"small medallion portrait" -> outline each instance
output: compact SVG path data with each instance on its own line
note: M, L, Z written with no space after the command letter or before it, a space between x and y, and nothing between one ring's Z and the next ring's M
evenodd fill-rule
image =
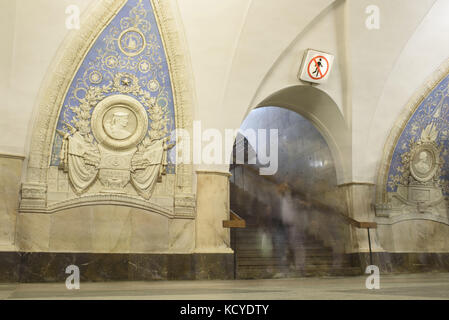
M438 167L437 164L438 154L437 150L433 150L436 148L429 146L423 145L417 148L414 152L411 159L410 170L414 178L420 181L427 181L433 178L435 174Z
M426 151L421 151L416 157L414 162L415 164L415 168L417 172L424 175L425 174L429 172L432 167L431 158L430 154Z
M108 136L114 139L119 140L123 140L128 138L135 132L137 120L135 114L131 111L123 107L117 107L113 108L106 113L103 119L103 123L104 129Z

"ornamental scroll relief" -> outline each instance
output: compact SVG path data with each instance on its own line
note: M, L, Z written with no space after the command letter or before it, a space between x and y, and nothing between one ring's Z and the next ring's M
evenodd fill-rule
M76 115L75 127L66 123L69 133L58 131L63 139L63 143L60 154L60 169L68 173L70 182L77 194L82 195L98 179L103 187L101 193L125 193L124 188L130 182L140 196L146 199L150 198L155 185L161 178L167 165L167 151L175 145L169 144L167 111L160 106L137 85L138 81L132 74L118 74L113 85L104 87L99 90L95 87L89 90L85 99L79 107L73 109ZM105 97L108 92L133 93L138 99L122 94L116 94ZM148 119L152 120L148 131Z
M186 72L184 50L168 2L156 0L104 0L93 7L92 14L77 33L67 39L50 70L56 70L45 84L39 106L39 111L33 131L25 181L22 185L20 207L20 212L41 213L52 213L71 208L94 205L123 205L159 213L170 218L194 219L196 205L195 196L192 189L193 169L190 164L176 163L175 136L169 134L176 129L190 130L192 124L191 115L192 102L189 87L189 78Z
M176 145L171 140L169 128L170 117L168 109L157 104L155 100L137 85L138 79L132 74L121 73L116 75L114 82L107 86L89 88L85 97L80 105L72 108L75 115L73 124L65 123L65 131L57 130L63 141L59 156L59 171L66 175L75 197L69 197L58 203L48 205L47 200L47 185L38 183L23 184L22 192L21 212L55 212L61 209L96 203L120 204L149 209L169 217L193 217L195 202L191 195L176 195L171 205L157 202L145 202L151 199L157 182L162 182L162 176L166 175L167 159L167 152ZM129 191L128 185L132 186L141 200ZM169 208L175 204L175 211ZM95 190L91 190L95 186Z
M432 122L422 132L420 138L416 141L411 143L409 151L402 154L402 168L404 168L402 175L402 183L397 184L397 192L388 192L388 202L384 204L380 204L376 205L376 214L380 217L392 217L404 214L431 214L444 217L446 216L446 205L439 179L443 162L442 151L442 146L436 143L438 131Z

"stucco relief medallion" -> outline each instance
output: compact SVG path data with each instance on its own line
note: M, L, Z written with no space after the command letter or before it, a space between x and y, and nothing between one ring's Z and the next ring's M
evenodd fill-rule
M113 95L102 100L96 107L92 116L92 132L99 143L114 150L121 149L128 149L134 147L143 140L148 130L148 118L145 110L141 103L132 97L123 95Z
M149 72L151 68L151 64L146 60L142 60L139 64L138 67L140 72L144 73L144 74Z
M138 55L145 49L146 43L145 37L139 29L134 28L130 28L122 32L123 33L119 36L118 43L120 49L125 55L133 57Z
M441 154L443 146L436 143L439 132L435 124L431 123L422 130L420 139L416 141L411 140L410 145L410 151L402 154L401 168L404 179L398 183L396 192L390 192L388 195L388 203L376 204L376 215L384 217L408 216L419 213L422 214L447 215L447 210L441 186L441 168L443 161Z
M109 68L113 69L117 67L119 63L119 61L117 57L112 55L105 58L105 65Z
M89 81L93 84L98 84L102 82L103 78L102 74L99 71L95 70L89 74Z
M153 79L151 80L150 80L148 84L148 88L151 92L155 92L155 91L159 90L160 86L159 82L157 80Z
M426 182L432 179L435 175L439 167L438 165L439 153L436 147L432 144L428 143L417 146L413 151L411 157L410 173L416 180L422 182Z

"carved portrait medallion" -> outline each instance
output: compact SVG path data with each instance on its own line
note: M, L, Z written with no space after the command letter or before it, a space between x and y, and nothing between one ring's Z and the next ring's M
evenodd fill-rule
M431 180L434 176L438 168L439 162L439 157L437 148L432 144L423 144L417 146L413 151L411 155L410 162L410 171L412 175L417 181L424 182Z
M127 139L135 132L137 124L137 119L135 113L129 109L125 106L117 106L112 108L104 115L103 120L103 125L104 129L108 136L113 139L120 140Z
M143 140L148 130L148 117L145 109L139 101L129 96L121 95L113 95L102 100L95 108L92 117L92 131L99 144L113 149L126 149L134 147Z

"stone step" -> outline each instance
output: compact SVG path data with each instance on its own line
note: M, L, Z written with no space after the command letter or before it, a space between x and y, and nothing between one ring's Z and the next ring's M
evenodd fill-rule
M301 245L297 244L298 245L287 243L288 242L280 243L269 243L265 245L263 245L259 242L260 243L249 243L237 244L233 247L237 247L242 249L246 248L251 249L262 250L267 248L268 247L272 247L281 249L284 248L298 248L298 250L304 249L305 250L321 250L333 252L331 248L318 244Z
M310 240L306 241L296 241L290 240L283 238L272 238L269 240L265 239L265 240L261 237L255 237L251 238L247 237L249 238L239 239L235 240L236 245L245 244L260 244L262 241L269 241L273 243L287 243L293 245L304 246L308 246L310 245L315 246L319 246L324 247L324 244L320 241L314 241Z
M282 254L278 252L269 252L265 253L261 252L238 252L236 255L237 258L243 258L247 259L254 258L280 258L291 255L292 254L287 252L284 254ZM307 253L307 252L302 254L298 253L292 253L296 256L299 257L303 257L307 259L316 259L336 261L339 260L345 261L345 259L339 259L338 257L334 257L332 254L320 253L321 254L313 253Z
M359 276L363 274L360 268L353 268L355 267L340 269L327 269L317 268L302 270L292 270L283 267L279 268L259 268L257 269L252 267L250 268L240 268L237 274L237 278L242 279L258 279L265 278L265 279L276 278L306 277L329 276Z
M236 261L241 262L256 262L261 261L259 262L268 261L291 261L295 259L290 256L236 256ZM351 265L351 262L347 261L337 261L329 257L307 257L309 256L302 257L298 256L295 261L302 261L307 264L312 262L312 264L316 262L320 264L327 264L332 265L336 264L345 265Z
M260 271L261 270L272 270L277 271L281 270L286 271L288 270L292 272L310 272L325 271L330 273L333 272L342 272L347 270L349 272L355 272L361 273L362 271L359 267L343 266L338 266L316 265L308 265L301 267L295 267L289 264L279 264L275 265L255 265L257 266L249 265L244 265L240 266L239 271L250 270Z
M268 250L248 248L245 249L239 248L235 251L238 256L284 256L292 253L297 255L312 256L320 257L320 256L324 257L328 256L334 259L338 259L342 257L339 255L334 255L332 251L321 251L318 249L302 249L294 248L296 249L283 248Z
M272 250L268 251L259 249L242 249L237 251L236 254L238 256L269 256L267 255L274 256L283 256L290 251L286 248L283 250ZM322 256L324 257L328 256L337 259L341 257L340 255L334 255L332 251L316 250L307 249L303 250L294 250L292 251L298 254L303 254L306 256L314 256L318 257Z
M288 238L287 230L277 226L276 222L272 225L257 225L258 218L253 215L243 216L248 209L244 206L233 206L234 211L240 214L246 220L247 228L234 230L233 237L233 247L236 253L236 260L237 278L246 279L289 277L326 276L338 276L359 275L363 274L359 267L353 267L351 262L347 257L334 253L331 247L327 247L321 240L303 230L300 237ZM254 198L250 193L235 189L233 194L239 193L239 197L234 197L232 203L236 204L236 200L247 199L251 202ZM271 235L268 239L270 245L268 250L262 247L262 238L264 233ZM298 261L302 264L302 269L292 265L293 256L299 257Z
M285 261L274 259L276 260L262 259L256 260L249 260L241 261L237 260L237 267L248 266L272 266L285 265L289 265L292 263L289 261ZM310 261L311 260L303 262L306 269L310 267L316 267L335 268L352 267L351 264L342 264L334 265L332 261L318 261L320 260Z

